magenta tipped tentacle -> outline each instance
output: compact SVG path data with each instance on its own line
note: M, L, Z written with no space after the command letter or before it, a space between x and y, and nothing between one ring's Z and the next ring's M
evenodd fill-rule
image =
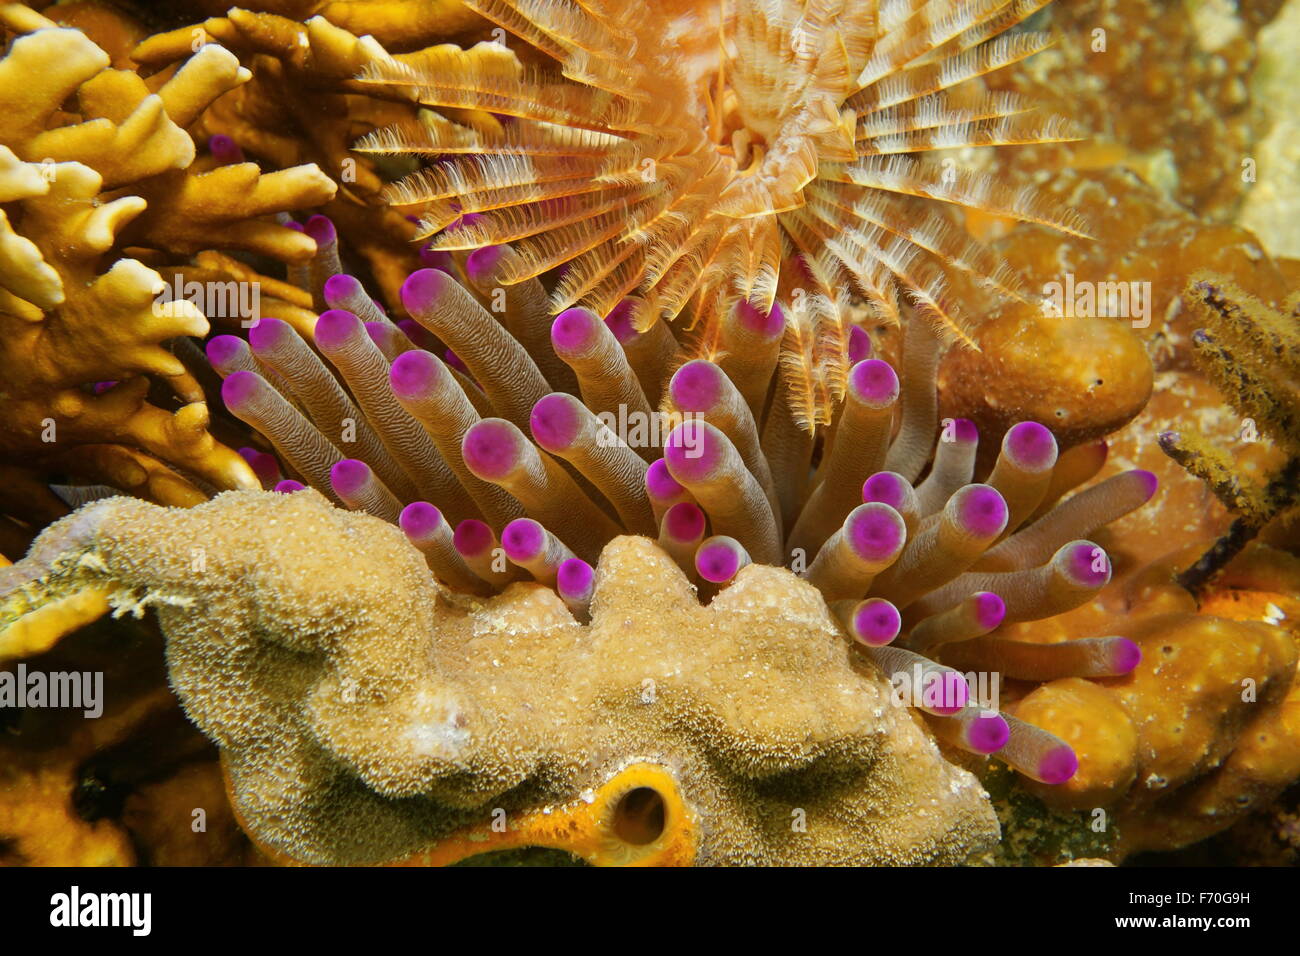
M330 473L331 486L335 493L350 509L364 511L390 522L396 522L401 510L401 504L374 474L366 463L356 459L342 459L333 466Z
M453 534L453 546L468 568L481 578L500 589L518 576L499 545L496 535L490 526L478 519L467 519L456 525Z
M391 321L366 292L360 281L350 275L340 272L329 277L323 283L322 294L328 309L335 309L347 311L356 315L365 323L378 323L384 325L392 325Z
M747 468L761 486L778 523L780 519L779 502L767 460L762 451L755 422L743 397L719 366L704 360L693 360L682 365L670 379L667 395L668 402L678 413L699 415L723 432L735 446Z
M308 266L308 289L312 293L313 309L319 313L325 311L328 307L323 292L324 284L331 277L341 272L337 231L332 221L324 215L312 215L304 225L302 230L316 242L316 252Z
M972 480L978 444L978 431L974 423L966 419L949 419L944 421L930 471L926 478L916 489L919 509L923 517L938 512L956 492Z
M503 322L513 338L523 346L528 355L532 356L549 387L545 391L562 391L577 395L579 382L572 369L555 354L550 341L552 313L548 294L536 277L509 283L502 280L522 267L519 254L506 245L483 246L470 253L466 260L466 274L471 284L488 301L489 307Z
M1141 661L1141 649L1127 637L1106 637L1073 639L1053 644L1042 644L988 637L981 637L945 651L945 660L955 667L999 672L1010 678L1043 682L1068 677L1099 677L1122 676L1134 670Z
M270 453L254 448L245 446L238 449L238 454L246 460L265 489L270 489L282 480L283 476L277 459Z
M651 461L658 457L657 428L650 427L656 416L617 339L601 319L591 310L579 307L565 310L557 316L551 328L551 343L555 353L572 369L577 378L583 402L590 408L611 412L629 423L643 423L644 441L635 441L630 432L622 437L641 456Z
M673 358L680 346L666 322L655 322L645 331L637 330L632 317L642 300L631 296L623 299L606 315L604 321L623 349L629 364L637 378L646 397L653 404L663 391L667 370L672 367Z
M895 645L875 647L863 644L863 648L895 688L897 702L915 707L929 714L947 717L963 711L970 699L969 687L962 673Z
M973 639L990 633L1002 624L1006 614L1006 604L997 594L987 591L979 591L972 594L950 609L921 620L908 632L907 647L921 653L926 653L939 646Z
M1055 735L1004 713L1010 732L1008 742L995 756L1017 771L1039 782L1052 785L1058 785L1066 782L1074 776L1078 768L1078 758L1070 746Z
M756 561L767 564L780 564L779 534L771 508L759 484L749 472L734 445L719 429L703 421L692 419L683 422L673 429L665 443L664 458L671 476L687 489L707 514L715 533L736 538Z
M694 556L705 535L707 523L704 512L694 502L683 501L669 507L663 514L658 539L659 544L689 576L695 572Z
M530 428L534 441L548 452L569 462L614 508L624 526L632 533L653 536L656 528L654 516L645 492L646 463L577 398L558 391L538 400L530 416Z
M1080 540L1064 544L1047 563L1035 568L1003 572L970 572L931 592L909 609L908 620L917 620L946 610L974 591L993 591L1004 600L1006 607L1005 624L1041 619L1065 612L1086 603L1109 582L1111 571L1110 561L1104 550L1092 542Z
M478 509L422 427L397 401L389 384L389 364L355 315L341 310L329 310L319 317L316 327L316 343L322 352L341 374L382 443L403 474L392 476L380 473L399 500L408 501L420 497L437 502L444 512L455 520L480 516Z
M661 522L666 511L678 503L694 502L694 498L688 490L672 476L665 459L659 459L648 466L645 476L645 488L656 522Z
M993 754L1002 749L1010 739L1010 727L1006 718L999 713L969 703L966 707L949 716L933 716L929 722L944 740L974 754L983 755Z
M402 509L397 522L411 543L424 555L427 565L438 580L451 588L485 596L494 592L492 586L472 570L456 549L452 529L438 508L428 502L413 502Z
M812 553L819 547L860 500L862 476L876 472L885 460L899 388L899 380L889 363L868 358L850 369L843 410L836 425L829 452L820 470L820 481L796 521L790 536L790 549Z
M897 608L890 602L876 597L860 601L836 601L831 605L832 611L850 637L862 644L872 647L884 646L894 641L900 633L902 620Z
M581 557L592 563L596 560L604 543L620 533L620 529L576 484L555 460L532 444L517 427L503 419L483 419L467 431L462 442L462 453L466 466L480 479L501 486L524 506L526 513L552 529Z
M1027 421L1012 426L1004 436L998 458L987 483L999 491L1008 505L1009 516L1006 535L1014 533L1035 510L1046 495L1058 457L1058 445L1050 430L1037 422Z
M860 326L854 325L850 327L847 348L848 360L851 366L871 357L873 351L869 334Z
M900 515L886 504L870 503L858 506L845 519L841 527L822 546L803 576L830 600L857 599L867 592L876 576L893 564L904 549L907 540L906 527Z
M713 584L726 584L733 580L742 568L751 563L750 557L740 542L731 537L723 535L714 535L701 543L696 551L694 561L695 569L703 580Z
M1012 535L989 551L976 566L978 570L1007 571L1028 568L1047 560L1059 543L1072 538L1083 538L1146 503L1155 494L1158 484L1155 474L1142 470L1131 470L1114 476L1065 500L1021 531Z
M521 518L511 522L502 530L501 545L508 559L514 564L527 570L538 582L551 586L555 586L559 569L563 563L576 557L573 553L559 538L552 534L538 521L528 518Z
M764 309L741 298L724 316L720 325L719 364L745 400L755 421L761 421L768 392L777 364L785 328L785 315L780 305L773 302L770 309Z
M330 469L344 457L303 415L257 373L248 371L236 371L225 378L222 385L222 399L227 409L238 418L255 429L271 442L281 460L339 505L343 501L333 492L330 481Z
M902 515L910 537L919 526L921 517L915 491L911 483L901 475L895 472L877 472L864 482L862 488L862 503L878 502L888 504Z
M436 356L421 350L413 350L399 355L389 370L389 385L396 400L422 427L432 440L442 459L485 518L497 526L524 515L524 507L503 488L479 478L469 468L463 459L462 443L465 433L481 419L452 373Z
M578 620L584 622L589 619L591 602L594 592L595 572L591 565L578 558L570 558L561 563L556 573L556 589L562 600Z
M272 490L279 493L283 493L287 494L302 490L307 487L303 483L290 479L286 479L277 483Z
M973 484L962 487L953 495L935 521L922 523L921 529L909 542L899 559L873 583L872 593L892 599L900 608L905 608L923 595L962 573L998 538L1005 526L1007 515L1005 503L997 492L988 485Z
M445 273L438 270L424 269L411 274L401 288L402 302L410 315L421 325L449 346L464 361L500 416L521 428L526 427L533 404L552 389L527 350L463 288Z

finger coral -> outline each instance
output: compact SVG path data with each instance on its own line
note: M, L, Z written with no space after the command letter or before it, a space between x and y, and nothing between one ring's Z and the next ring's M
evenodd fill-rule
M0 421L0 450L6 460L43 473L60 472L90 484L103 483L161 501L192 505L214 488L257 487L243 459L213 439L202 388L171 347L174 339L207 334L207 318L184 298L163 302L164 279L145 263L161 256L186 257L211 245L216 232L230 249L293 260L312 256L315 242L272 221L272 213L318 204L333 194L335 185L311 166L266 173L246 162L206 171L195 163L196 147L186 130L213 101L251 78L232 54L216 44L205 45L176 68L150 77L109 66L109 55L80 31L62 27L18 4L7 4L0 17L13 39L0 63L0 198L6 205L0 217L0 367L4 380L5 414ZM175 410L159 405L150 392L154 380L163 383Z

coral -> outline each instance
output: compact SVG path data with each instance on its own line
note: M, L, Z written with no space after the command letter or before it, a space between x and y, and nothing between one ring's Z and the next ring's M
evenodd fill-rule
M504 119L463 126L431 113L362 138L360 152L440 157L386 190L389 201L421 214L421 233L435 250L465 250L511 242L517 253L495 278L507 287L564 266L549 296L553 314L580 303L603 316L633 292L632 325L641 332L681 316L696 335L693 358L717 359L725 315L740 300L769 313L777 300L788 303L782 367L786 400L803 428L829 423L847 372L844 290L852 288L885 320L898 322L900 294L923 320L970 344L970 324L947 294L942 267L971 274L982 288L1017 297L1018 278L923 198L1083 234L1084 224L1069 208L1053 208L1030 190L1010 191L998 180L914 157L934 150L1066 141L1076 138L1068 122L1038 118L1020 97L980 97L965 83L1024 60L1051 43L1046 34L1008 31L1046 3L938 3L904 9L876 3L804 2L721 4L687 13L675 5L628 9L597 3L571 8L497 0L465 3L551 58L547 65L524 65L505 51L469 62L461 51L435 48L404 60L373 60L358 77L377 93L438 108L488 110Z
M122 254L187 256L209 246L217 232L229 248L292 260L313 255L313 241L264 218L287 208L316 205L333 194L334 185L312 166L265 173L249 163L205 170L195 162L195 147L186 130L213 100L250 78L231 53L216 45L205 45L177 69L146 78L130 70L110 69L108 55L79 31L61 27L20 5L8 4L0 18L16 36L0 64L0 153L5 211L0 230L4 267L0 274L0 356L6 408L0 424L0 448L5 459L41 473L60 472L91 484L101 482L161 501L188 505L203 499L210 488L257 486L244 460L212 439L203 389L169 346L174 339L207 334L208 322L188 301L158 307L164 279L142 261ZM180 406L173 412L155 403L149 392L156 379Z
M1295 328L1300 298L1293 297L1281 310L1270 308L1221 278L1195 277L1184 295L1189 308L1208 319L1208 328L1198 330L1193 337L1197 361L1218 386L1241 417L1247 441L1269 438L1284 460L1262 485L1244 474L1229 453L1208 443L1193 431L1166 432L1159 437L1162 449L1191 473L1204 481L1223 505L1237 516L1228 532L1179 577L1188 590L1199 591L1210 577L1223 568L1265 525L1291 511L1300 495L1300 394L1296 393L1300 374L1300 335Z
M438 585L401 532L376 518L337 510L311 491L292 495L232 491L190 510L170 510L124 498L95 503L45 532L59 549L51 588L110 585L124 604L155 606L167 638L170 678L193 720L221 746L233 798L248 831L268 850L305 862L359 863L405 860L499 808L508 829L536 826L529 809L574 804L597 831L552 838L601 862L794 863L953 863L997 840L997 825L974 778L946 761L906 708L889 706L889 686L842 638L817 591L784 570L752 566L707 607L700 606L685 575L666 554L644 538L620 537L607 546L599 563L590 625L579 626L552 590L523 582L484 603L459 597ZM204 571L195 574L188 545L205 541Z

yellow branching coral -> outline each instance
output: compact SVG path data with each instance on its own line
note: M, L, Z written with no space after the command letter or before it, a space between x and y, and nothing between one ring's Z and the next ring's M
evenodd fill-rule
M275 223L270 214L328 201L335 186L313 166L263 173L251 163L206 170L195 164L195 144L186 130L216 98L248 81L250 75L229 51L207 44L176 68L145 79L134 72L109 68L109 56L82 32L64 28L18 4L0 8L0 21L15 37L0 65L0 310L0 365L6 413L0 421L0 454L11 461L105 483L161 501L190 504L205 497L205 488L257 486L244 460L211 437L203 390L170 347L172 339L207 334L208 322L196 306L181 299L159 307L165 280L141 259L121 255L127 248L148 260L188 256L217 242L228 248L292 261L312 257L316 247L310 237ZM182 406L173 413L149 401L152 378L161 379Z
M1229 531L1179 578L1189 590L1199 591L1208 579L1226 565L1268 523L1293 508L1300 498L1300 327L1300 294L1291 297L1279 310L1262 303L1227 280L1207 275L1194 276L1184 295L1184 302L1208 323L1193 335L1194 358L1243 419L1243 432L1258 431L1247 438L1252 441L1260 434L1270 439L1286 459L1263 485L1243 474L1230 454L1186 430L1161 434L1160 443L1165 452L1206 483L1223 505L1237 516Z
M444 862L462 856L495 815L528 841L568 849L597 863L957 863L995 843L999 830L984 793L970 774L947 762L906 706L892 706L890 684L841 634L818 591L782 569L752 565L706 608L672 558L645 537L611 541L600 562L589 625L580 625L552 589L524 582L485 602L442 589L401 531L374 517L334 509L318 493L229 492L193 509L166 509L123 497L93 504L48 529L25 561L1 573L0 590L12 597L37 584L52 594L108 586L119 609L153 607L167 636L170 679L192 719L221 747L232 799L249 834L275 856L315 863ZM204 570L195 572L189 546L204 541ZM549 823L530 813L549 804L554 815ZM511 844L480 837L480 850ZM16 605L7 601L0 620L12 620Z
M898 321L901 293L925 320L970 345L970 325L946 294L944 268L973 273L987 289L1018 296L1016 276L938 211L942 204L976 208L1074 233L1085 231L1077 215L948 163L920 163L914 155L945 149L1064 141L1075 137L1066 122L1033 117L1030 105L1013 96L971 98L963 83L1023 60L1050 44L1042 33L1006 33L1047 1L1007 4L1001 0L903 5L816 0L634 6L598 2L541 5L510 0L467 0L466 4L549 57L547 66L525 66L505 49L467 65L460 50L435 48L401 59L369 62L358 77L375 91L446 110L484 109L503 119L470 127L433 117L371 134L357 146L362 152L441 157L389 189L390 202L419 212L434 249L464 250L511 241L518 255L498 279L509 286L565 266L550 297L553 313L580 303L604 316L630 292L642 296L632 319L639 330L683 316L698 335L697 358L718 358L721 317L739 299L768 311L778 299L790 305L784 366L785 401L804 428L828 423L845 387L847 289L860 292L883 320Z

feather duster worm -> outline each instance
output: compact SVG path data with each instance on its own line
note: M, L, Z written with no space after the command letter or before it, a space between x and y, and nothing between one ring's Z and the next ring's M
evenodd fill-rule
M466 60L450 46L368 64L357 81L382 94L440 109L489 111L493 118L469 128L427 111L422 122L375 131L357 144L360 152L425 156L433 161L388 189L387 200L421 215L422 236L438 251L470 250L511 242L515 251L495 274L496 283L512 288L564 267L548 297L552 314L580 304L604 316L635 292L630 323L641 334L680 318L693 333L691 356L716 361L734 346L724 326L738 303L770 317L778 300L786 304L780 353L784 402L800 428L829 424L847 383L846 289L859 293L882 320L895 322L905 306L949 337L973 346L969 323L946 293L943 269L961 269L1001 294L1020 296L1015 274L933 207L950 203L1083 234L1079 216L954 164L922 162L915 155L956 148L1056 142L1077 138L1065 121L1035 117L1030 105L1011 95L972 98L965 83L1028 58L1051 43L1045 34L1009 31L1049 1L844 2L840 0L750 0L710 5L466 0L472 8L543 54L545 64L524 66L508 52Z

